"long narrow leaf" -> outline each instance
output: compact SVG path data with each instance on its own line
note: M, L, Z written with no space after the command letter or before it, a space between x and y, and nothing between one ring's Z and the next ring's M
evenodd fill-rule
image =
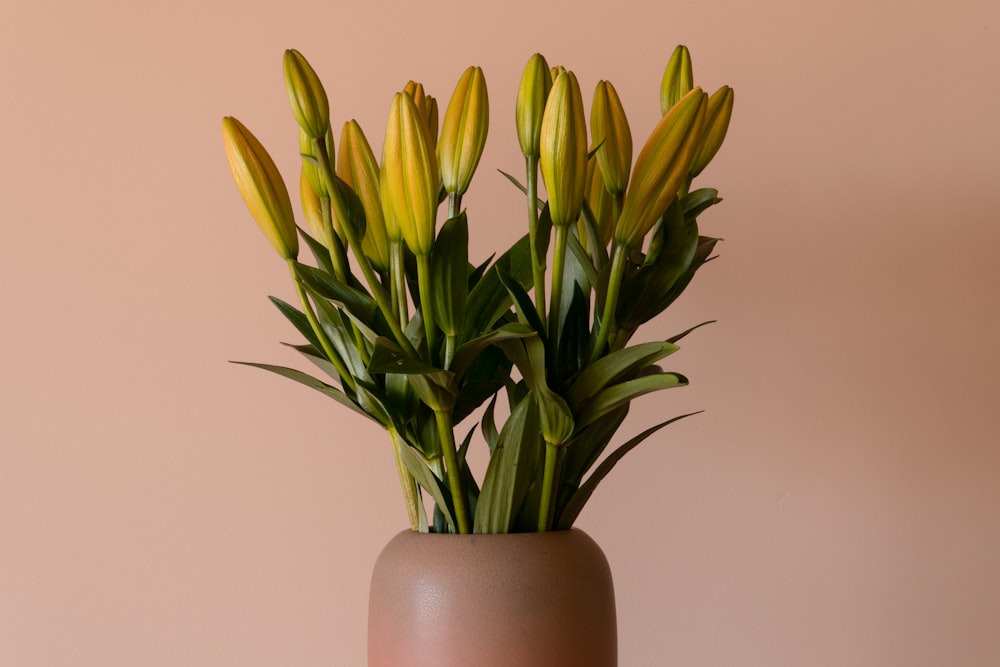
M438 508L443 514L452 531L458 533L451 506L451 495L441 482L434 474L427 465L420 454L409 444L404 443L399 449L400 456L410 473L418 484L428 492L434 500Z
M628 403L635 398L658 390L687 385L688 381L684 376L676 373L660 373L641 377L606 388L596 395L585 407L577 419L577 426L581 427L590 423L618 407Z
M234 361L233 363L262 369L288 378L322 393L356 412L378 423L376 419L367 413L345 394L338 389L307 374L295 369L263 363Z
M612 452L577 491L562 510L557 522L557 529L562 530L570 529L584 506L591 496L599 483L606 477L618 462L630 451L650 436L664 427L681 419L700 413L700 411L672 418L647 429L638 435L632 438Z

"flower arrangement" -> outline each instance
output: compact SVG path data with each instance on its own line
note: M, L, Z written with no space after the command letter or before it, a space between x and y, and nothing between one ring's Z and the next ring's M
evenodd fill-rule
M288 265L300 305L270 299L306 340L294 348L329 376L325 381L289 367L251 363L314 389L384 427L393 449L411 529L424 532L498 533L569 529L595 488L623 455L678 416L655 425L607 452L635 397L687 384L686 378L657 366L695 326L664 341L628 345L638 328L673 304L712 253L718 239L699 235L697 217L720 200L715 189L691 186L718 151L726 135L733 107L733 90L725 85L710 96L694 85L689 51L678 45L669 60L660 89L661 117L633 163L631 130L619 96L610 82L599 81L594 92L588 132L580 86L573 72L549 65L539 53L529 59L516 96L516 129L525 164L523 179L504 174L526 198L527 233L506 251L479 264L470 264L468 216L461 204L483 153L489 125L489 102L483 70L470 66L461 76L439 126L437 101L412 81L393 98L380 162L357 121L346 122L335 147L327 94L313 68L297 50L286 51L283 63L287 92L299 130L301 157L300 197L308 231L296 225L288 191L270 155L246 127L233 117L223 118L224 146L236 185L265 236ZM477 427L490 453L480 484L465 459ZM315 257L312 265L299 261L300 238ZM497 402L503 397L509 410L498 425ZM455 429L469 418L477 422L459 438ZM539 197L539 176L548 200Z

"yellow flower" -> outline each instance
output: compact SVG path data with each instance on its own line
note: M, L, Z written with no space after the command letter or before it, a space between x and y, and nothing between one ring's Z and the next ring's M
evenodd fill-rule
M325 246L329 248L329 240L327 236L323 218L321 200L312 187L306 171L307 166L304 162L300 177L300 196L304 215L308 224L311 236Z
M389 265L389 245L382 207L379 183L379 168L369 144L360 126L354 119L343 125L340 141L340 147L337 169L338 176L353 189L361 201L365 213L366 223L365 233L362 242L362 250L377 270L385 270Z
M312 139L323 138L329 128L329 105L326 93L317 75L301 53L293 49L284 52L283 67L287 91L292 110L299 125Z
M429 255L434 240L439 178L435 154L429 149L426 126L410 96L402 93L396 93L392 103L384 145L382 172L383 201L387 203L405 242L415 255Z
M297 257L298 247L298 238L289 195L276 165L259 141L234 117L225 117L222 122L223 140L228 162L238 189L252 215L267 238L281 257L291 259Z
M437 155L443 187L447 192L460 195L466 192L484 150L489 124L489 104L486 84L481 67L468 67L457 84L446 111L437 148Z
M538 157L539 151L541 124L547 98L552 86L552 76L547 63L541 54L536 53L529 60L522 75L517 96L515 115L517 133L522 152L526 156Z
M596 154L607 190L615 195L625 192L628 182L632 158L632 138L627 118L620 99L612 84L607 81L600 81L595 89L591 112L591 129L592 145L598 148Z
M611 234L613 226L613 201L606 187L596 156L592 156L588 161L587 191L586 200L594 216L598 237L598 244L606 247L611 238ZM584 222L581 215L581 221L578 227L580 239L586 248L591 248L591 241L588 227Z
M576 76L571 72L565 72L555 80L545 108L540 131L540 169L549 200L549 210L553 225L562 226L576 223L581 211L587 175L587 148L586 129L582 98Z
M690 54L686 46L678 45L673 52L669 60L662 79L660 94L660 101L661 111L664 115L683 97L693 88L693 72Z
M722 145L728 130L732 113L734 97L733 90L728 86L723 86L708 98L705 126L700 144L691 165L689 176L693 178L700 174L713 158Z
M315 148L313 140L305 131L300 128L300 136L299 147L300 153L303 157L303 171L310 184L317 196L329 197L329 192L320 174L316 163ZM331 134L327 133L323 140L326 147L328 159L332 162L335 158L335 151Z
M433 148L436 143L438 134L438 110L436 98L426 94L422 84L411 80L407 83L402 92L410 96L413 101L416 108L418 117L422 119L425 125L428 135L429 145Z
M663 214L677 193L682 181L685 177L698 144L707 104L706 95L700 88L695 88L670 109L657 125L638 156L614 235L616 243L631 247L639 245L646 234Z

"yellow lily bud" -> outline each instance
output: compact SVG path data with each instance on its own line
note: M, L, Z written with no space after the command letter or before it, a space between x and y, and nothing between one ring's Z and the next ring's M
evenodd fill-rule
M439 124L439 112L437 100L433 96L425 95L425 120L428 131L428 139L433 150L438 140Z
M591 129L592 145L599 146L596 154L607 190L616 195L626 191L632 159L632 138L628 122L620 98L610 82L600 81L595 89L591 112Z
M586 200L594 216L598 235L598 244L606 247L611 238L614 219L613 200L606 187L596 156L588 159L588 168ZM578 228L581 241L586 248L590 248L591 241L588 226L583 223L581 215L581 222Z
M576 223L581 212L587 176L587 138L582 98L576 76L571 72L566 72L555 79L544 111L540 132L540 169L549 200L549 211L553 225L562 226Z
M429 148L426 126L410 96L402 93L396 93L392 103L384 146L382 184L384 197L394 215L404 241L415 255L429 255L434 240L439 181L436 157Z
M287 92L293 113L301 129L314 139L324 138L329 128L329 105L326 93L317 75L301 53L293 49L285 51L283 65Z
M555 65L550 70L550 76L553 82L557 79L559 75L564 73L567 71L566 68L560 65Z
M547 99L552 86L552 76L547 63L541 54L536 53L529 60L522 75L517 96L515 115L517 133L522 152L526 156L538 157L539 150L541 123Z
M669 60L662 79L660 94L660 101L661 111L664 115L683 97L693 88L693 72L690 54L686 46L678 45L673 52Z
M732 113L734 97L733 89L728 86L723 86L714 93L708 99L705 124L699 147L695 155L688 175L693 178L700 174L710 162L721 147L727 133Z
M707 105L707 95L699 88L695 88L670 109L655 128L638 156L614 235L616 243L631 247L639 245L644 237L662 215L677 193L682 181L686 175L698 143Z
M439 124L438 107L437 101L433 96L426 94L422 84L410 80L402 91L412 98L418 111L418 116L424 121L428 134L429 145L433 150L438 139Z
M329 196L327 189L319 173L317 165L314 161L316 158L313 140L305 131L300 128L299 138L300 152L303 157L303 171L310 184L317 196ZM335 158L335 150L331 135L327 133L324 137L328 158L332 162Z
M448 193L461 195L466 192L484 150L489 124L489 104L486 83L480 67L469 67L464 72L455 89L445 113L440 140L436 148L442 183Z
M234 180L248 208L269 241L281 257L292 260L298 254L298 238L289 195L276 165L259 141L234 117L224 117L222 123L224 147Z
M300 194L303 211L311 234L314 238L326 247L329 245L322 213L321 200L314 190L306 172L306 166L304 162L300 177Z
M366 223L365 233L362 242L362 249L369 260L378 270L386 270L389 265L389 242L382 207L379 183L379 168L371 148L360 126L354 119L343 125L340 141L340 147L337 169L338 176L353 189L361 201L365 213Z

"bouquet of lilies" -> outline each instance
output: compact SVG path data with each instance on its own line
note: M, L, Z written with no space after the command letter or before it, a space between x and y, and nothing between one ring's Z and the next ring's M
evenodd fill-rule
M712 254L717 239L699 235L697 217L720 200L715 189L691 186L718 151L726 135L733 106L733 90L726 85L709 95L694 85L689 51L678 45L668 62L660 90L661 117L633 163L631 130L616 89L607 80L597 83L587 125L580 87L573 72L550 66L539 53L528 60L516 97L516 128L525 166L523 178L504 174L526 198L527 233L507 250L478 264L469 263L469 218L461 205L482 155L489 127L489 103L483 70L471 66L462 74L439 125L437 101L413 81L393 97L380 161L356 120L345 123L336 146L326 91L312 67L297 50L286 51L283 63L287 92L299 129L300 193L306 228L297 226L285 183L263 145L234 117L223 118L224 146L237 187L262 231L289 268L299 304L270 299L305 339L293 347L327 376L322 380L290 367L252 363L312 388L384 427L394 453L411 529L424 532L499 533L569 529L596 487L621 457L657 430L687 414L660 423L607 451L636 396L687 384L686 378L657 366L694 327L662 341L628 345L638 328L670 306ZM490 453L480 484L466 460L477 429ZM310 249L313 263L299 261L300 240ZM472 416L473 422L459 438L455 429ZM495 410L502 395L507 409Z

